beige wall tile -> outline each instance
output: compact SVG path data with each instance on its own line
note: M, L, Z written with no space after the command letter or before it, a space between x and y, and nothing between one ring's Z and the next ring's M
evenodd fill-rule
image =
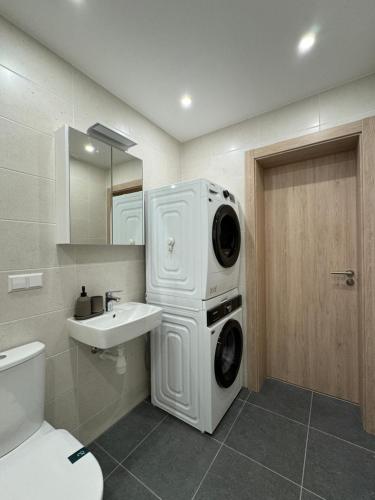
M80 422L84 422L110 404L120 399L125 381L125 376L117 374L115 367L115 363L110 360L103 360L96 354L92 354L88 346L78 346L78 384L79 418Z
M31 222L0 220L0 246L1 250L0 271L7 270L14 270L39 268L44 267L54 267L62 265L73 265L75 262L74 248L56 246L56 226L53 224L43 224Z
M9 322L0 323L0 350L5 350L38 340L42 342L46 345L46 356L52 356L66 351L75 345L73 340L69 336L66 325L66 319L74 314L70 308L64 310L56 311Z
M139 294L145 291L145 264L144 260L135 260L128 262L114 262L98 264L77 265L77 278L79 286L85 284L90 294L95 295L97 294L102 295L109 290L123 290L118 295L125 300L133 300L132 297L139 296Z
M275 111L261 115L252 120L256 120L259 130L258 144L254 145L255 147L276 142L299 135L307 133L310 131L318 130L319 124L319 98L316 96L289 105Z
M26 34L22 32L5 20L4 18L0 17L0 64L29 79L45 89L54 93L65 99L71 100L72 90L72 67L57 57L53 53Z
M144 260L145 256L145 246L99 246L77 245L74 246L76 262L78 264L86 264L127 261Z
M79 425L78 416L78 411L77 396L75 391L71 389L66 392L57 398L49 402L45 406L45 417L48 422L56 428L66 429L74 434Z
M127 372L123 375L117 374L114 361L108 360L103 360L96 354L92 354L87 346L78 346L78 381L79 403L79 420L82 425L102 410L103 406L101 403L106 402L105 406L110 406L121 400L120 411L116 413L116 419L123 414L128 406L132 406L146 397L149 393L149 371L147 365L146 349L148 345L145 341L145 336L126 343L125 349L127 364ZM116 355L116 349L110 350Z
M129 412L138 404L148 396L148 393L138 393L134 399L126 399L122 398L109 405L80 425L78 429L78 437L83 444L89 444L94 440L102 433L119 420L123 416Z
M29 126L39 131L45 132L52 135L55 130L64 124L72 124L73 113L72 102L67 101L62 99L55 94L45 90L28 80L11 71L4 67L0 66L0 116L13 120L21 124Z
M55 177L54 164L54 150L52 137L3 118L0 118L0 167L52 179Z
M38 289L33 289L8 293L8 272L0 272L0 317L3 322L8 322L14 320L49 312L65 309L72 309L74 304L77 293L76 270L75 266L65 266L65 267L34 270L24 270L21 274L38 271L43 272L43 287ZM17 274L15 271L11 274Z
M53 223L55 222L55 186L54 181L47 179L17 172L0 168L0 219L20 220Z
M46 361L46 382L45 399L47 404L53 400L60 397L66 392L75 388L77 381L77 348L74 344L72 348L64 352L48 357Z
M368 77L363 78L337 88L330 90L319 95L320 120L320 124L322 128L332 127L347 122L353 121L367 116L371 116L375 114L375 74Z

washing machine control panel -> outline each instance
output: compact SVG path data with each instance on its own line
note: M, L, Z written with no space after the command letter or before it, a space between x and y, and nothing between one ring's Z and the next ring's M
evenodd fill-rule
M239 295L235 297L226 301L207 311L207 326L210 326L226 316L230 314L237 309L242 306L242 297L243 296Z

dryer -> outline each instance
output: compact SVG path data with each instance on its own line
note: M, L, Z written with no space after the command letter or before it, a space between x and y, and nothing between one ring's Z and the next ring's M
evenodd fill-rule
M240 267L241 232L239 218L239 207L234 195L224 188L207 180L198 179L193 181L179 183L148 191L145 195L146 213L146 252L147 274L146 280L147 294L164 296L183 297L189 300L206 300L238 287Z

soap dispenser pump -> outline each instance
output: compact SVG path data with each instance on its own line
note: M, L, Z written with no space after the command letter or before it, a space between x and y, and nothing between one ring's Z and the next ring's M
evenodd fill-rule
M78 318L86 318L90 316L91 314L91 302L90 297L88 297L85 286L82 286L82 291L80 297L77 298L75 309L75 317Z

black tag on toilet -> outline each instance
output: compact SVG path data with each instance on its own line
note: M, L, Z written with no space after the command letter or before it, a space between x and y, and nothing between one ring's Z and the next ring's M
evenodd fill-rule
M90 452L87 448L83 447L68 457L69 461L73 464L76 462L88 453Z

